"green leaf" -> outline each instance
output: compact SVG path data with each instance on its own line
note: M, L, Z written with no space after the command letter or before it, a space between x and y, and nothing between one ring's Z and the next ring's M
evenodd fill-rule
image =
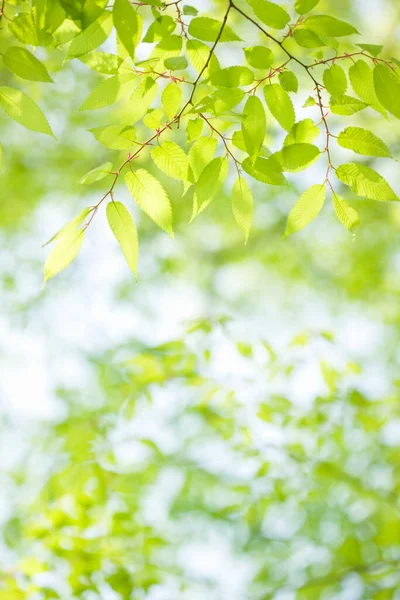
M76 230L79 225L80 226L93 209L89 207L86 207L73 219L65 224L63 227L44 244L41 246L44 247L56 240L60 238L68 232Z
M158 84L150 77L142 79L140 83L133 92L129 99L124 117L124 121L129 124L133 124L142 119L157 96L158 90Z
M162 94L161 98L163 107L169 119L172 119L178 113L182 100L182 91L180 87L175 83L171 82L165 88Z
M349 68L349 78L354 91L361 100L372 107L375 110L386 116L386 112L382 105L379 102L375 92L373 71L366 62L362 60L359 60Z
M272 51L268 48L264 46L254 46L252 47L244 48L245 57L249 65L254 68L261 69L268 69L272 65L274 58Z
M44 279L43 286L51 278L67 267L78 255L84 239L84 230L71 229L61 236L60 240L52 250L47 259L44 266Z
M319 0L295 0L295 9L297 13L301 15L306 14L306 13L311 11L319 2Z
M359 47L367 52L371 55L375 57L378 57L380 53L381 53L383 49L383 45L365 44L355 44Z
M348 230L352 232L356 228L357 228L360 222L359 216L356 210L351 207L342 197L337 194L333 192L332 198L335 211L337 216L339 220Z
M317 36L338 37L359 33L355 27L350 24L343 21L327 15L313 15L306 18L303 25L308 29L314 32Z
M298 91L298 80L296 76L293 72L289 71L285 71L279 74L279 81L283 89L288 92L292 92L297 93Z
M110 126L94 128L89 131L94 135L95 139L108 148L118 150L128 149L132 147L136 139L136 129L130 126L118 125L110 125Z
M216 86L229 88L234 87L250 85L254 80L254 73L248 67L233 66L213 72L210 78L211 83Z
M284 140L284 146L299 143L311 143L317 138L320 133L319 128L315 126L314 122L309 117L295 124Z
M134 58L135 50L140 40L142 33L142 28L143 24L141 15L135 11L129 0L115 0L113 8L113 21L117 34L128 54L132 58Z
M294 39L299 46L307 48L318 48L323 47L328 45L327 38L321 39L317 34L310 30L303 28L296 28L293 32Z
M3 167L3 149L0 143L0 171Z
M248 3L252 8L257 17L265 24L270 27L276 29L284 29L290 20L290 15L280 6L267 0L247 0Z
M189 120L186 129L186 131L188 142L194 141L196 139L200 136L203 130L204 124L204 120L200 118L195 118L197 119L193 119Z
M129 212L123 204L112 200L107 206L106 211L107 218L109 225L119 244L127 262L135 277L137 276L138 252L138 240L136 227Z
M95 71L100 73L109 75L116 74L122 62L121 58L115 55L106 52L94 51L89 54L80 56L79 60L85 64L90 68Z
M362 110L367 107L367 104L353 97L346 95L344 95L339 97L330 99L330 108L332 113L339 115L346 116L350 116Z
M340 165L336 170L336 175L340 181L349 186L354 193L362 197L380 201L397 201L398 199L396 195L384 178L374 170L364 165L360 165L355 163Z
M221 114L233 108L243 100L245 93L242 89L238 88L222 88L217 90L211 95L202 100L202 104L209 99L209 107L206 108L212 112L216 115Z
M10 87L2 86L0 89L0 108L11 118L26 128L35 131L55 137L45 116L35 102L28 96L19 90Z
M198 10L196 8L189 5L185 5L184 7L183 5L183 14L186 15L191 16L195 16L198 14Z
M183 56L179 56L177 57L171 57L164 60L164 64L165 68L166 68L173 71L179 70L183 70L187 68L188 64L187 58Z
M167 195L163 187L154 176L143 169L139 169L134 172L128 172L125 176L125 182L130 193L140 207L159 227L169 233L173 238L172 219L172 208Z
M99 181L110 175L112 170L113 166L111 162L107 162L103 164L90 171L85 175L81 179L79 183L84 184L91 184L95 182Z
M384 142L378 137L370 131L356 127L349 127L340 133L337 140L339 145L360 154L368 156L387 157L391 157L390 151Z
M316 218L323 206L326 195L326 189L324 184L317 184L312 186L302 194L289 214L284 237L286 237L304 228Z
M384 64L377 64L374 69L374 84L377 97L382 106L388 110L391 114L400 119L400 76Z
M73 39L69 47L67 55L67 59L77 57L89 53L101 45L110 35L112 28L112 23L111 12L105 11L97 20L90 24L88 28L84 30Z
M198 179L206 165L211 162L214 157L218 144L217 140L213 137L200 137L191 147L188 155L189 163L193 173L195 182Z
M346 93L347 85L347 80L345 72L341 66L337 64L333 64L332 66L324 71L323 76L324 85L327 90L331 96L335 97L339 97Z
M95 87L83 103L79 109L80 111L93 110L109 106L117 102L126 95L129 94L135 84L136 76L132 73L121 74L115 75L103 81Z
M151 129L155 129L160 128L161 122L164 118L164 111L161 109L149 109L145 116L143 118L143 124L147 127Z
M204 78L210 73L219 70L219 64L214 54L212 54L209 62L208 62L210 55L210 48L205 44L197 40L188 39L186 45L187 55L188 55L190 62L193 67L198 73L202 72L207 62L208 66L204 73Z
M284 146L281 150L274 155L281 164L283 171L294 172L298 172L307 168L316 162L316 160L320 157L321 151L315 146L308 143L296 143Z
M291 130L295 122L295 111L291 99L285 90L278 84L267 84L263 89L266 102L271 113L281 126L281 127L287 131Z
M187 181L188 177L189 163L188 158L183 150L175 142L169 141L165 141L162 145L154 147L151 152L151 156L158 168L162 170L168 176L181 181Z
M3 63L11 72L24 79L34 81L49 82L53 82L44 65L30 52L24 48L16 46L9 46L3 56Z
M189 26L188 31L190 35L203 41L211 42L215 42L219 34L222 27L222 22L208 17L197 17L192 19ZM229 26L225 25L222 34L219 38L220 43L221 42L241 41L241 38L237 36Z
M272 185L286 185L286 180L282 173L282 167L275 157L265 158L258 157L254 162L250 158L246 158L242 163L242 167L245 172L259 181Z
M153 50L147 63L153 70L158 71L163 69L164 62L167 58L179 56L181 54L183 42L182 41L182 37L175 35L171 35L161 40Z
M144 43L152 43L164 38L172 34L176 28L176 24L172 17L166 15L158 18L151 24L143 40Z
M192 218L201 212L215 197L219 192L228 174L228 159L219 157L214 159L206 165L202 172L196 185L195 199L194 201L195 207Z
M257 96L249 96L243 109L242 132L246 149L248 153L252 158L256 158L259 153L265 137L266 131L266 120L264 108L260 100Z
M254 205L253 197L249 185L243 177L239 176L234 183L232 191L232 208L235 219L240 228L243 230L245 237L245 243L247 242L252 224Z

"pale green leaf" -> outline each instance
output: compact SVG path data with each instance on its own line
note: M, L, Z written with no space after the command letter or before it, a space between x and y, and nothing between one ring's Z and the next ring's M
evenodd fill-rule
M117 102L131 91L135 84L136 76L132 73L121 74L115 75L103 81L95 87L80 107L79 111L93 110L109 106Z
M310 11L318 4L320 0L295 0L295 9L297 13L301 15L305 14Z
M181 70L183 70L187 68L188 64L186 57L182 56L179 56L175 57L171 57L164 60L164 67L172 71Z
M113 166L111 162L107 162L93 169L86 174L80 179L79 183L84 184L91 184L101 180L108 176L111 173Z
M246 149L249 155L254 158L258 155L264 140L266 132L266 120L264 108L260 100L257 96L249 96L243 109L242 132Z
M324 184L317 184L312 186L302 194L289 214L284 237L286 237L304 228L316 218L323 206L326 195L326 189Z
M119 244L127 262L135 277L137 276L138 252L138 240L136 227L129 212L123 204L112 200L107 206L106 211L107 218L109 225Z
M158 90L158 85L151 77L143 78L130 97L124 115L124 122L131 125L142 119L154 101L157 96Z
M232 208L235 219L239 226L243 230L245 237L245 242L247 242L251 228L254 208L254 203L252 194L249 185L243 177L239 176L234 183L232 191Z
M67 59L77 57L89 53L97 48L107 39L111 32L112 28L112 21L111 12L105 11L97 20L92 23L72 40L67 53Z
M191 64L197 73L203 72L205 65L208 64L207 68L204 72L204 77L213 72L219 69L219 63L214 54L211 55L211 59L209 61L210 55L210 48L205 44L197 40L188 39L186 45L187 54Z
M321 154L319 148L309 143L293 143L285 146L278 152L274 155L281 164L283 171L294 172L298 172L303 170L314 164Z
M367 52L371 55L375 57L378 57L380 53L381 53L383 49L383 45L367 44L363 44L359 43L361 44L355 44L363 50Z
M342 197L337 194L333 192L332 196L334 208L337 216L340 222L351 232L359 225L360 221L359 216L356 210L351 207Z
M330 99L330 108L333 113L339 115L346 116L350 116L364 109L369 105L353 97L346 95L344 95L339 97Z
M113 8L113 22L119 38L124 47L131 58L134 58L135 51L136 47L140 41L143 23L141 15L135 10L128 0L115 0Z
M379 101L391 114L400 119L400 76L387 66L382 64L377 64L374 69L374 81L375 91Z
M314 32L317 36L338 37L359 33L355 27L348 23L328 15L313 15L306 18L303 25L308 29Z
M193 119L189 120L186 129L186 133L188 142L194 141L196 139L200 136L203 130L204 124L204 120L200 118L195 118L197 119Z
M346 93L347 85L347 80L345 72L341 66L337 64L333 64L332 66L324 71L323 76L324 85L327 90L331 96L335 97L339 97Z
M177 115L182 101L182 91L180 87L175 83L172 82L167 85L163 91L161 98L162 104L164 109L167 114L168 118L171 119Z
M244 171L259 181L272 185L286 185L286 180L282 173L282 168L279 162L274 157L264 158L259 157L253 162L250 158L246 158L242 163Z
M215 42L218 37L222 27L222 22L208 17L197 17L192 19L189 26L188 31L190 35L203 41L211 42ZM240 39L229 26L225 25L219 40L221 42L240 41Z
M196 182L206 165L214 158L218 143L215 137L210 136L208 137L200 137L191 147L188 154L189 162L195 180Z
M49 75L46 68L33 54L23 47L15 46L9 46L3 56L3 63L11 72L24 79L34 81L49 82L53 81Z
M176 23L171 16L167 15L162 15L153 21L146 33L145 37L143 39L143 43L153 43L162 39L168 36L173 33L176 27Z
M272 65L274 58L272 51L268 48L264 46L254 46L252 47L244 48L245 57L249 65L254 68L261 69L268 69Z
M167 232L173 237L172 220L172 207L167 195L163 187L154 176L143 169L138 169L137 171L129 172L125 175L125 181L131 195L140 207L159 227Z
M76 230L79 225L80 226L93 209L89 207L86 207L73 219L65 224L58 232L54 235L44 244L41 246L43 247L62 237L62 236L71 231Z
M44 266L44 279L43 286L51 278L67 267L78 255L84 239L84 230L70 229L61 236L60 240L52 250L47 259Z
M364 165L354 163L342 164L336 169L335 173L339 180L350 187L353 192L358 195L364 197L374 200L383 201L396 201L399 199L384 178L374 170Z
M112 75L117 73L122 61L120 57L116 55L105 52L95 51L89 54L85 55L79 56L79 60L88 66L88 67L97 72L108 75Z
M228 159L220 157L212 160L203 170L196 185L195 200L195 205L194 216L200 213L215 197L219 192L228 174Z
M317 138L320 133L319 128L315 126L314 122L309 118L303 120L296 123L287 135L284 141L284 146L299 143L311 143Z
M377 136L368 130L357 127L349 127L340 133L337 140L339 145L360 154L368 156L386 157L390 157L391 155L389 150L385 143Z
M296 76L293 72L289 71L284 71L279 74L279 81L281 85L285 91L289 92L298 93L298 80Z
M213 72L210 78L212 84L216 86L229 88L250 85L254 80L254 73L248 67L232 66Z
M181 181L187 181L188 179L189 163L188 158L184 151L174 142L168 140L159 146L156 146L152 149L151 154L153 160L159 169L163 171L168 176Z
M280 6L267 0L247 0L248 3L252 8L257 17L268 26L275 29L283 29L290 22L290 15Z
M0 108L11 118L26 128L35 131L49 135L54 136L49 124L41 110L31 98L19 90L9 87L4 86L0 88Z
M288 93L284 90L280 84L267 84L264 88L264 94L267 105L271 113L281 126L281 127L287 131L291 130L295 122L295 113L293 105Z
M112 125L108 126L94 128L90 130L94 137L98 141L108 148L118 150L129 149L134 145L136 138L136 129L130 126L118 125Z
M382 105L379 102L375 92L373 71L365 61L361 60L358 60L349 67L349 78L354 91L361 100L372 107L375 110L386 116L386 112Z

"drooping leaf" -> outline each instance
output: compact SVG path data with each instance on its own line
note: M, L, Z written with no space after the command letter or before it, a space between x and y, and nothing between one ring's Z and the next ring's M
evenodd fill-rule
M182 100L182 91L180 87L175 83L171 82L165 88L162 94L162 102L164 109L167 114L168 118L171 119L178 113Z
M26 128L35 131L49 135L54 136L49 124L41 110L31 98L19 90L3 85L0 89L0 108L11 118Z
M364 165L354 163L342 164L336 169L335 173L339 180L350 187L353 192L360 196L379 201L396 201L399 199L384 178L374 170Z
M257 17L268 26L275 29L284 29L290 20L290 15L280 6L267 0L247 0L248 3L252 8Z
M349 69L349 78L354 91L361 100L367 104L371 105L372 108L385 116L386 112L382 105L379 102L374 87L374 82L373 71L365 61L361 60L357 60Z
M179 146L174 142L166 140L160 146L156 146L152 149L151 154L152 158L157 166L159 168L168 176L181 181L187 181L189 176L189 162L187 156L180 146Z
M133 92L129 99L124 117L124 122L131 125L142 119L154 101L157 95L158 89L157 83L150 77L147 77L142 79L140 83Z
M249 185L243 177L239 176L234 183L232 191L232 208L235 219L240 228L243 230L245 237L245 242L247 242L251 228L254 208L254 203L252 194Z
M193 217L200 213L215 197L219 192L228 174L228 159L223 157L219 157L214 159L208 164L205 167L202 172L196 185L195 200L195 208Z
M109 225L119 244L127 262L135 277L137 276L138 252L138 240L136 227L130 214L126 207L121 202L112 201L107 205L106 212L107 218Z
M97 20L92 23L72 40L67 53L67 58L74 58L89 53L98 47L107 39L111 32L112 28L112 19L110 11L106 11L101 14Z
M243 137L247 152L250 156L255 158L258 154L265 138L266 130L266 122L265 111L260 99L256 96L249 96L243 109L242 131Z
M196 17L191 20L188 30L190 35L203 41L211 42L215 42L220 33L222 26L222 22L212 18L206 17ZM221 35L220 34L219 41L222 42L241 41L241 38L227 25L225 25Z
M53 82L47 71L46 67L30 52L25 48L17 46L9 46L3 56L3 63L13 73L24 79L34 81L49 82Z
M375 91L379 101L391 114L400 119L400 76L384 64L377 64L374 69L374 81Z
M284 237L286 237L304 228L316 218L323 206L326 195L326 189L324 184L317 184L312 186L302 194L289 214Z
M337 64L333 64L330 68L326 69L323 74L323 79L325 87L331 96L335 97L339 97L346 93L347 85L347 80L345 72L341 66Z
M101 180L108 176L111 173L113 166L111 162L107 162L93 169L86 174L81 178L79 183L84 184L91 184Z
M189 162L195 180L196 182L206 165L211 162L215 155L218 144L216 138L211 136L207 137L202 136L191 147L188 154Z
M59 241L49 254L44 266L44 279L43 286L51 278L67 267L77 256L81 248L84 238L84 230L70 229L60 237Z
M125 176L125 182L130 193L140 207L159 227L169 233L173 238L172 219L172 208L168 197L163 187L154 176L143 169L139 169L133 172L128 172Z
M343 95L335 98L330 98L330 108L333 113L339 115L346 116L350 116L366 108L368 105L361 101L356 98L347 95Z
M342 197L337 194L333 192L332 196L334 208L337 216L340 222L351 232L359 225L360 221L359 216L356 210L351 207Z
M346 148L363 155L369 156L386 157L390 157L391 155L389 150L385 143L377 136L368 130L357 127L348 127L338 135L338 144L344 148Z
M281 164L283 171L294 172L299 172L309 167L318 159L321 153L318 147L308 143L293 143L285 146L278 152L274 155Z
M55 234L44 244L41 246L44 247L47 245L60 238L68 232L77 229L79 225L81 225L86 218L90 213L92 209L90 207L86 207L73 219L65 224L59 231Z
M306 18L303 25L308 29L314 32L317 36L338 37L359 33L355 27L344 21L328 15L313 15Z
M287 131L291 130L295 122L295 111L291 99L285 90L278 84L267 84L264 88L264 94L267 105L271 113L281 126L281 127Z
M129 56L134 59L135 50L140 40L142 32L142 18L140 14L136 12L128 0L115 0L113 8L113 22L118 35Z

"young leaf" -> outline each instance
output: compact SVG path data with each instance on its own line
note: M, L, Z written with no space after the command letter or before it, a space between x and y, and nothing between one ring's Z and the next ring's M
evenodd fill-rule
M360 221L359 216L356 210L351 207L342 197L337 194L333 192L332 199L333 197L333 203L336 214L340 222L351 232L359 225Z
M171 57L164 60L164 67L172 71L181 70L183 70L187 68L188 64L187 58L183 56L180 56L176 57Z
M310 30L303 28L296 28L293 32L294 39L299 46L307 48L318 48L323 47L328 45L328 38L321 39L317 34Z
M254 163L250 158L246 158L242 163L242 166L245 172L259 181L272 185L286 185L286 180L282 173L282 167L275 157L266 158L258 157Z
M291 130L287 135L284 141L284 146L299 143L311 143L317 138L320 133L319 128L315 126L314 122L309 117L295 124Z
M135 50L140 40L142 33L142 17L133 7L128 0L115 0L113 8L113 21L117 34L128 54L132 58L134 58Z
M97 167L90 171L81 178L79 183L84 184L91 184L101 180L109 175L110 175L113 166L111 162L107 162Z
M379 101L391 114L400 119L400 76L384 64L377 64L374 69L374 81L375 91Z
M289 214L284 237L286 237L302 229L314 220L322 208L326 197L326 189L324 184L317 184L312 186L302 194Z
M279 81L281 85L285 91L289 92L298 93L298 80L296 76L293 72L289 71L285 71L279 74Z
M23 47L15 46L9 46L3 56L3 63L11 72L24 79L34 81L49 82L53 82L45 67L33 54Z
M197 40L188 39L186 45L187 54L191 64L196 71L198 73L202 72L206 64L208 64L207 68L204 72L204 78L210 73L219 69L219 64L214 54L212 55L210 61L210 50L207 45Z
M200 137L192 146L189 151L188 157L190 166L192 170L195 182L198 179L206 165L211 162L214 157L218 143L214 137Z
M248 63L251 67L259 69L268 69L272 65L274 58L272 51L268 48L264 46L252 46L254 47L244 48L245 57Z
M343 95L346 91L347 87L347 80L345 72L341 66L337 64L333 64L332 66L324 71L323 76L324 85L327 90L331 96L335 97L339 97Z
M281 126L281 127L287 131L291 130L295 122L295 111L291 99L285 90L278 84L267 84L263 89L266 102L271 113Z
M200 118L195 118L197 119L193 119L189 120L186 129L187 138L188 142L194 141L196 139L200 136L203 130L204 124L204 120Z
M266 132L266 120L264 108L260 100L257 96L249 96L243 109L242 129L243 137L247 152L253 159L257 156L260 150L264 140Z
M361 101L356 98L351 97L347 95L344 95L339 97L330 99L330 108L332 113L339 115L346 116L350 116L366 108L368 105Z
M354 91L361 100L372 107L375 110L386 116L386 112L382 105L379 102L374 87L374 82L373 71L366 62L362 60L357 60L349 69L349 78Z
M79 60L85 64L90 68L95 71L103 74L110 75L116 74L122 62L121 58L116 55L105 52L95 51L88 54L79 56Z
M380 53L381 53L383 49L383 45L367 44L355 44L359 47L367 52L371 55L375 57L378 57Z
M368 156L387 157L391 157L390 151L383 141L370 131L356 127L349 127L340 133L337 140L339 145L360 154Z
M222 27L222 22L208 17L197 17L192 19L189 26L188 31L190 35L203 41L211 42L215 42L219 34ZM237 36L229 26L228 27L226 24L218 41L222 42L241 41L241 38Z
M354 193L360 196L379 201L398 201L399 199L384 178L374 170L366 166L353 163L340 165L336 170L336 175L340 181L349 186Z
M294 172L298 172L307 168L313 164L320 157L321 151L315 146L308 143L296 143L284 146L281 150L274 155L281 164L283 171Z
M157 83L150 77L142 79L140 83L129 98L128 104L125 112L124 121L129 124L133 124L142 119L150 107L157 96L158 88Z
M295 0L295 9L297 13L301 15L306 14L306 13L311 11L319 2L319 0Z
M317 36L338 37L359 33L355 27L343 21L328 15L313 15L306 18L303 25L308 29L314 32Z
M60 240L52 250L47 259L44 266L44 279L43 286L52 277L67 267L77 256L84 240L84 230L71 229L61 236Z
M120 75L115 75L103 81L93 89L79 109L80 111L93 110L109 106L117 102L123 97L130 92L135 84L136 76L132 73L127 73Z
M182 100L182 91L180 87L175 83L171 82L165 88L162 94L161 98L164 109L167 114L168 118L171 119L178 113Z
M35 102L28 96L19 90L10 87L2 86L0 89L0 106L8 116L26 128L35 131L55 137L45 116Z
M151 152L151 156L158 168L159 168L168 176L181 181L187 181L188 177L189 163L188 158L183 150L174 142L166 140L162 145L154 147Z
M251 228L254 208L254 203L252 194L249 186L243 177L239 176L234 183L232 191L232 208L235 219L240 228L243 230L245 237L245 243L247 242Z
M121 125L109 125L111 126L93 128L89 131L94 135L95 139L108 148L118 150L123 150L131 148L133 146L136 139L136 129L133 127Z
M175 21L168 15L163 15L163 16L156 18L150 26L143 40L144 43L152 43L160 40L168 36L173 33L176 27Z
M220 190L228 174L228 159L219 157L212 160L203 170L196 185L195 203L196 207L196 211L194 211L194 217L198 214L213 200Z
M90 207L86 207L73 219L65 224L58 232L49 239L46 243L41 246L44 247L49 244L65 235L67 233L71 231L76 230L79 225L81 225L86 218L90 213L92 209Z
M127 262L135 277L137 277L138 251L138 241L136 227L129 212L123 204L112 200L107 206L106 211L107 218L109 225L119 244Z
M106 11L100 15L98 19L92 23L72 40L67 53L67 59L77 57L89 53L94 50L104 42L110 35L112 28L112 23L111 12Z
M125 182L130 193L142 210L162 229L169 233L173 238L172 219L172 208L167 195L162 185L158 182L156 178L142 168L134 172L128 172L125 176Z
M252 8L257 17L268 26L275 29L284 29L290 20L290 15L280 6L267 0L247 0L248 3Z
M254 73L248 67L233 66L213 72L210 79L212 84L216 86L229 88L249 85L254 81Z

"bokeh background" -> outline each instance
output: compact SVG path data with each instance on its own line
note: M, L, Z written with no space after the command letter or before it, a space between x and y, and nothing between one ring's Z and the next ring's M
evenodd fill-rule
M173 241L137 210L122 185L115 196L131 207L138 225L140 245L138 284L133 280L102 213L93 221L78 260L41 290L42 266L48 250L40 246L70 217L98 200L104 186L80 186L78 180L93 167L110 159L117 165L123 155L100 146L86 129L103 124L101 114L76 112L98 77L77 60L63 66L56 52L49 59L59 66L50 93L28 83L32 97L39 98L58 140L28 132L0 115L4 160L0 181L0 600L58 598L160 600L258 600L400 598L400 352L400 205L354 200L362 224L354 237L339 224L328 201L318 219L301 233L284 240L282 234L290 207L322 166L301 177L287 190L254 183L255 223L246 246L233 218L228 195L222 195L190 225L191 202L167 182L176 214L176 236ZM400 8L397 0L342 1L320 0L321 12L341 16L358 26L366 43L384 43L387 56L399 56ZM400 124L367 110L358 120L385 139L398 159ZM373 161L399 194L398 161ZM206 11L212 4L199 0L191 3ZM268 132L272 144L276 133L272 125ZM3 85L12 76L2 70Z

